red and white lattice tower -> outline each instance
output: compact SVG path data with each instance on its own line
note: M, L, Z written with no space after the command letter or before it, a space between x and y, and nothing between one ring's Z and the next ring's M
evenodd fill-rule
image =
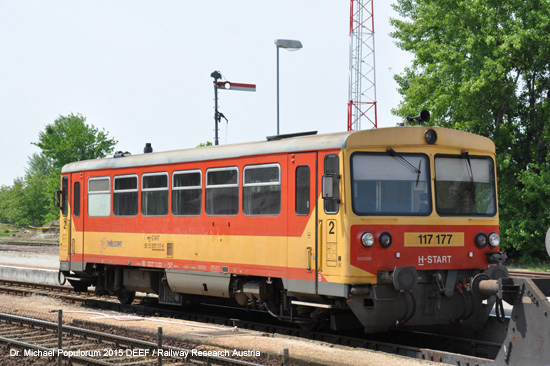
M373 0L350 0L350 45L349 68L349 89L348 118L347 127L348 131L356 130L360 130L363 124L377 128L376 84L375 73L375 51L374 28L374 15Z

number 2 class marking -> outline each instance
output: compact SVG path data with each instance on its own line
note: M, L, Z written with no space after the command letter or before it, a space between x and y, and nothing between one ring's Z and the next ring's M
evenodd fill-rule
M334 221L329 221L329 234L335 234L334 230L335 226L335 225Z

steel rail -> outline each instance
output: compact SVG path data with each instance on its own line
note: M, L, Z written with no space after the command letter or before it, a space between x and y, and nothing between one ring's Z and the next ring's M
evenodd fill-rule
M153 342L111 334L69 325L62 325L64 338L64 342L71 340L66 338L77 336L88 341L93 338L98 342L104 342L115 344L119 350L124 350L136 348L142 349L146 349L158 352L159 348L159 344ZM39 350L43 354L51 354L58 357L69 358L66 355L70 354L70 358L73 363L81 363L91 365L99 365L104 366L119 365L123 364L120 359L109 360L92 358L84 356L80 356L74 352L70 353L66 350L43 346L37 342L31 343L17 339L17 337L8 337L0 336L0 342L6 344L20 348ZM175 358L181 360L182 364L190 361L203 363L209 365L240 366L261 366L260 364L221 356L209 355L203 356L198 352L193 350L166 345L161 345L162 353L168 353L175 356L168 356L168 358ZM0 313L0 322L22 325L32 328L35 330L39 329L52 332L58 332L58 324L53 322L10 314ZM131 363L139 361L139 358L131 357ZM101 344L99 352L105 349L104 344L98 343ZM154 353L145 355L150 358ZM85 353L91 353L92 350L86 350ZM122 355L127 355L127 352L121 352ZM180 356L185 354L186 357Z
M274 333L301 338L305 338L328 343L367 349L406 356L408 357L428 360L451 359L459 361L463 363L480 364L479 360L491 361L486 358L498 352L499 345L489 342L476 341L465 337L453 337L448 335L413 332L405 330L374 338L371 336L338 334L326 332L313 332L287 326L283 323L271 323L252 321L244 319L236 319L226 315L231 310L242 310L225 306L223 312L225 316L215 316L208 310L207 314L185 313L179 311L139 305L124 305L115 300L106 300L94 298L90 295L50 294L42 290L24 288L20 292L52 296L105 309L128 312L144 315L150 315L154 314L167 317L219 324L231 325L267 333ZM411 345L411 339L417 340L423 338L422 344L434 345L438 343L446 345L439 350ZM32 287L43 288L58 288L55 286L33 284ZM470 355L456 354L463 350L469 350ZM19 291L7 285L6 289L15 292ZM5 283L10 281L0 281ZM0 287L0 291L4 288Z
M525 278L550 278L550 272L527 271L522 270L509 270L510 277Z

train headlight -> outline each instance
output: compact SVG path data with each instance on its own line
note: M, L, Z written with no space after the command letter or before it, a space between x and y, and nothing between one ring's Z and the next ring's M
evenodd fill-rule
M499 234L495 233L491 233L489 236L489 242L490 246L494 248L495 247L499 246L500 242L500 238Z
M367 248L372 246L374 244L375 240L375 238L373 234L369 232L365 232L361 237L361 244L365 247Z
M392 239L391 235L387 232L383 232L379 237L378 240L379 244L384 248L388 248L392 243Z
M487 235L483 233L478 233L475 237L475 242L476 246L480 249L482 249L487 245L488 241Z
M432 145L436 143L437 139L437 135L436 131L432 129L429 129L425 131L425 139L428 144Z

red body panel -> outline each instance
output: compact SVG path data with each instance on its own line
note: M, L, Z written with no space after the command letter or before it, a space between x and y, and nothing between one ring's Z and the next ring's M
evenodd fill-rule
M238 215L232 216L208 216L203 208L201 215L191 217L173 216L170 211L166 217L141 216L141 202L139 202L138 215L131 217L114 216L113 214L107 217L89 217L87 213L87 185L82 191L84 200L83 211L86 220L85 227L86 232L110 232L207 235L272 236L291 236L298 237L302 235L306 225L314 211L314 206L308 216L297 216L288 221L287 213L291 208L287 207L287 194L294 194L294 187L287 186L287 154L283 155L273 155L268 158L260 156L249 157L237 160L212 162L211 161L172 165L165 165L152 167L85 172L86 182L89 177L110 177L112 182L114 176L137 173L140 177L142 173L161 172L167 172L171 176L174 171L184 170L199 169L204 173L207 168L218 167L237 166L241 175L245 165L272 163L278 163L281 167L281 213L277 216L245 216L240 206ZM76 231L82 231L82 221L74 221ZM171 190L170 192L169 202L171 202ZM311 203L315 204L316 200Z
M473 226L441 225L356 225L351 227L350 243L351 247L351 264L366 271L375 274L380 270L392 270L396 267L414 266L419 270L444 269L458 269L487 268L487 263L485 254L494 250L488 246L483 249L479 249L474 242L475 235L481 232L488 234L494 232L498 233L498 225L477 225ZM415 233L428 232L438 233L459 232L464 232L464 246L455 246L451 247L443 245L436 247L404 247L405 232ZM388 248L383 248L376 242L371 248L365 248L361 243L361 235L366 232L372 232L376 237L385 231L392 235L392 245ZM468 257L471 252L473 257Z

